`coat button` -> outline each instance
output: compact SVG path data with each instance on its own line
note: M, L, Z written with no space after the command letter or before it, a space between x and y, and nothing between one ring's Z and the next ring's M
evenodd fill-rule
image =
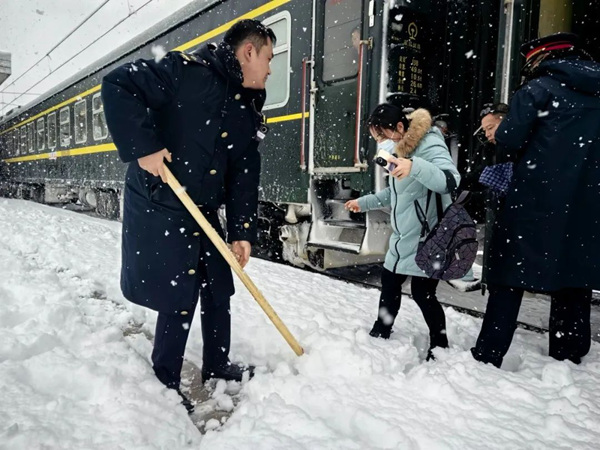
M250 227L250 224L248 223L244 223L243 226L246 230L247 229Z
M200 233L198 232L194 232L193 235L194 236L196 237L200 235Z
M226 138L228 135L228 133L227 132L223 132L221 135L222 138Z
M183 310L183 311L180 312L180 315L184 316L188 315L188 311Z
M212 175L214 175L218 172L214 169L213 169L208 172Z
M234 96L235 100L239 100L241 99L241 95L239 93Z
M193 269L189 269L191 270L188 270L188 274L191 275L193 275L197 272Z

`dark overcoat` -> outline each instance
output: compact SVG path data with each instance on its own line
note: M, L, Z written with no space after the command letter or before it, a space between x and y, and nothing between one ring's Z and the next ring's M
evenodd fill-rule
M570 287L600 289L600 64L575 58L544 61L539 68L539 76L521 87L512 98L509 113L496 132L497 149L505 159L517 158L513 180L504 205L498 216L492 238L487 279L490 284L518 287L537 292L548 292Z
M103 78L102 95L107 123L121 159L128 164L124 193L121 286L124 296L133 302L164 313L181 313L191 309L194 302L194 283L197 276L205 275L215 302L230 297L234 292L232 275L228 265L167 184L139 167L137 159L166 148L172 153L173 162L168 165L175 176L220 235L225 236L219 222L217 211L222 204L226 205L227 241L245 240L253 243L256 238L257 212L260 159L256 132L264 118L260 113L265 97L264 90L252 90L243 88L241 68L230 47L222 43L204 47L195 54L169 53L159 61L139 60L119 67Z

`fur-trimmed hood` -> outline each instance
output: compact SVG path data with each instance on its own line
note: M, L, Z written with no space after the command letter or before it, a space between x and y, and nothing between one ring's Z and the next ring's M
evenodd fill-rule
M403 137L396 145L395 150L397 155L401 157L408 157L415 150L419 143L425 136L432 126L432 117L428 110L420 107L406 117L410 120L410 123L408 129Z

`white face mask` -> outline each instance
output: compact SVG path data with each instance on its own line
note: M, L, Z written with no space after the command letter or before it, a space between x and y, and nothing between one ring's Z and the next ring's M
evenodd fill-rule
M395 149L396 143L390 139L385 139L387 140L382 141L377 144L377 149L380 150L386 151L388 153L393 154L393 153Z

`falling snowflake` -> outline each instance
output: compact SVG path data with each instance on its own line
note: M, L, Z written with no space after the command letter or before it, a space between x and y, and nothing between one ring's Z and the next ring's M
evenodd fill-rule
M157 63L168 53L162 45L153 45L151 48L151 52L154 57L155 62Z

